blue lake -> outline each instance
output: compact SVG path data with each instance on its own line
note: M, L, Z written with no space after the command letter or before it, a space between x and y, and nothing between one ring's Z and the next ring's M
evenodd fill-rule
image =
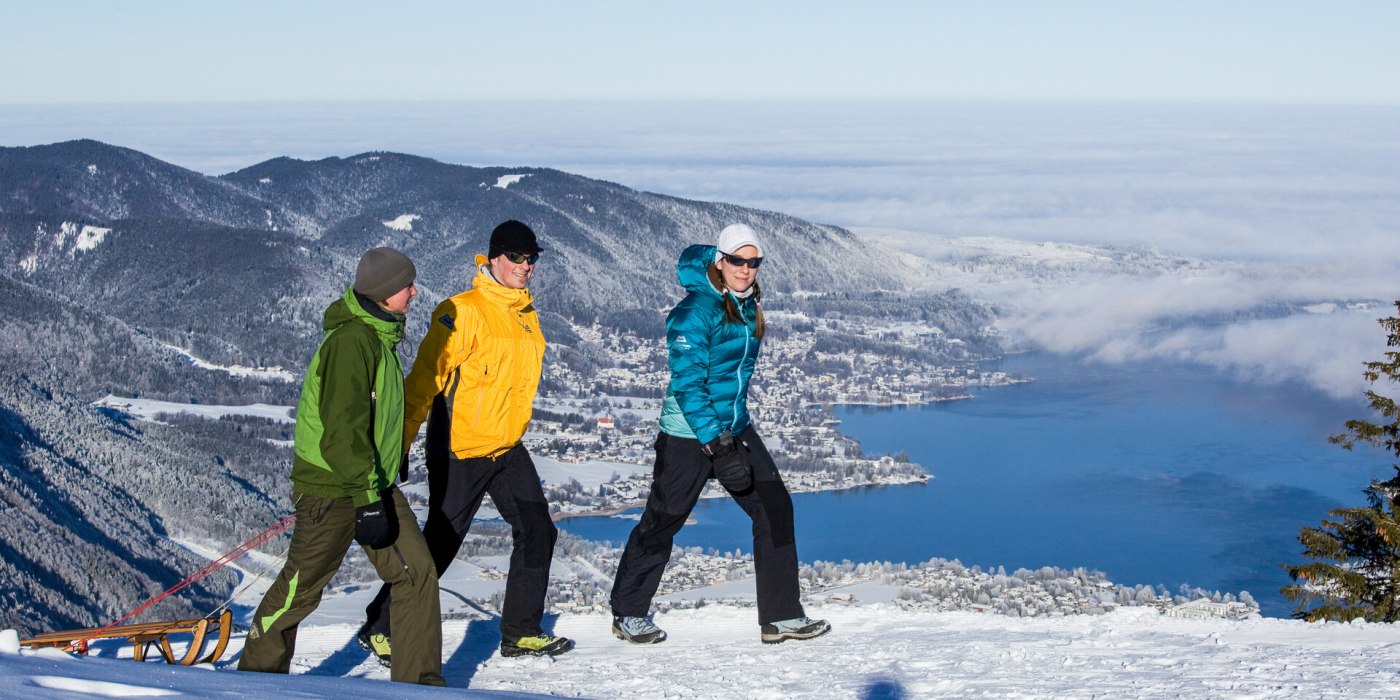
M1363 504L1368 480L1392 474L1386 454L1366 447L1349 452L1327 442L1348 419L1373 417L1362 401L1339 402L1302 388L1239 383L1202 368L1155 365L1120 366L1086 365L1058 356L1034 355L1006 359L1001 368L1038 377L1035 383L979 390L973 399L911 408L841 407L837 413L842 431L860 440L868 455L905 451L935 477L928 484L794 495L802 560L921 562L935 557L994 567L1085 567L1102 571L1118 583L1164 585L1173 591L1182 584L1229 592L1250 591L1266 615L1287 616L1293 607L1277 593L1289 580L1281 564L1302 562L1296 536L1301 526L1318 524L1329 508ZM748 520L728 498L703 501L677 540L679 545L750 551ZM623 542L635 521L622 518L581 518L560 523L565 530L588 539Z

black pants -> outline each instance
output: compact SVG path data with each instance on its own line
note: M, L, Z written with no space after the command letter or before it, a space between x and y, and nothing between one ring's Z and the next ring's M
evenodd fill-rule
M497 510L512 527L513 545L501 618L502 637L508 640L540 634L550 566L558 531L550 516L537 471L525 447L519 445L494 458L459 459L454 456L430 455L428 460L429 510L423 533L439 577L444 573L457 554L485 493L490 495ZM366 610L370 629L392 636L388 603L390 586L384 585Z
M645 512L629 537L616 574L610 602L614 615L646 616L672 552L673 541L696 504L707 481L713 477L712 467L698 440L658 434L653 481ZM752 521L758 611L760 624L806 616L800 601L792 502L771 457L752 426L739 436L745 446L747 460L753 469L754 485L749 491L730 494Z

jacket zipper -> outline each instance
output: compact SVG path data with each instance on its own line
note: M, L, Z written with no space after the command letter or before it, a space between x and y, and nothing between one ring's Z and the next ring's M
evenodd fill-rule
M478 398L475 414L474 432L480 435L481 429L481 420L482 406L484 399L485 391L485 387L482 387L477 390ZM489 364L483 366L483 377L489 377Z
M745 321L744 338L744 350L740 362L736 368L736 382L738 386L733 404L733 413L731 423L731 430L737 426L739 406L741 393L745 393L746 388L743 381L743 364L747 360L749 345L750 333L748 327L747 321Z
M377 417L377 391L371 388L370 399L370 411L369 438L375 458L375 464L374 466L377 470L380 466L379 446L376 439L377 435L376 425ZM371 480L375 476L371 473Z

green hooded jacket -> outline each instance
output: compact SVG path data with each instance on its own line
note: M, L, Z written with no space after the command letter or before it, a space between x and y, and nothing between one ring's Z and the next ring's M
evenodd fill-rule
M380 501L380 493L397 481L403 454L403 370L395 348L404 335L404 320L386 321L369 314L361 305L351 287L325 310L323 326L325 334L307 369L298 406L295 433L295 455L291 476L294 490L328 498L353 497L356 507Z

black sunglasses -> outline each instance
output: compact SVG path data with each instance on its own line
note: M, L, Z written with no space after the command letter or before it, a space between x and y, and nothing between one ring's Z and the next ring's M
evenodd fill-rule
M503 252L507 259L516 264L526 264L535 265L540 256L539 253L528 254L513 252Z
M757 269L763 262L764 257L746 258L729 254L723 254L723 258L731 265L738 266L746 266L753 269Z

